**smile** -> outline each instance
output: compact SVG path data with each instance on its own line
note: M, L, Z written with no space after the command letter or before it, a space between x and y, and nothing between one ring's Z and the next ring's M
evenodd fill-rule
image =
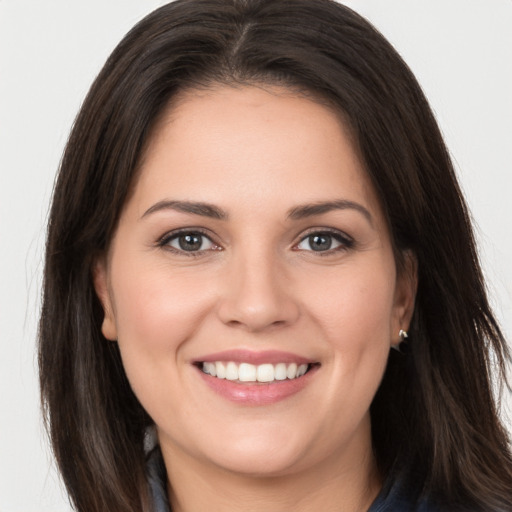
M215 353L205 354L192 361L201 380L216 394L223 398L242 406L261 406L270 405L292 397L297 394L314 380L321 366L320 362L294 353L273 350L257 351L235 349Z
M268 383L276 381L293 380L301 377L307 373L311 365L307 364L285 363L283 362L275 364L266 363L257 365L244 362L240 363L219 361L213 362L203 362L200 367L204 373L218 379L225 379L231 381Z

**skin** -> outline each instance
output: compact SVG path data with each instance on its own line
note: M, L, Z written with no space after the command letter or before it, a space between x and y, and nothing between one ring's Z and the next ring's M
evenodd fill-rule
M415 282L413 270L398 275L388 229L375 191L338 115L316 102L280 88L218 86L207 91L188 91L175 101L156 129L146 153L137 183L125 206L107 255L95 267L95 287L106 312L102 329L106 338L118 341L126 373L137 397L155 422L170 481L171 504L174 511L217 510L276 511L289 510L366 511L382 485L372 456L369 408L384 372L391 344L397 344L399 329L407 329L414 306ZM250 406L229 401L208 388L193 362L198 356L230 349L287 351L320 363L305 388L291 397L269 405ZM226 220L157 206L163 201L193 201L207 203L225 211ZM192 253L181 250L177 238L164 237L183 228L206 233L201 250ZM302 205L344 200L357 204L295 219L288 214ZM308 234L334 232L331 250L313 251Z

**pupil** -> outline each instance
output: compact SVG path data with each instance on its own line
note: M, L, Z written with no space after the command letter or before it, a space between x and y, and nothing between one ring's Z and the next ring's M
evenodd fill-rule
M315 251L324 251L330 249L332 244L332 240L331 236L327 235L320 235L316 234L309 237L310 243L311 248Z
M199 250L202 244L201 237L200 235L192 234L186 234L179 237L179 245L182 250L189 251Z

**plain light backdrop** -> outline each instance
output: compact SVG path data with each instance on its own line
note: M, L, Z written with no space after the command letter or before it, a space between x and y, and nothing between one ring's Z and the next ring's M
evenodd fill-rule
M0 512L61 512L71 510L50 457L39 414L35 348L46 218L56 169L72 122L90 84L111 51L124 34L144 15L165 2L156 0L45 0L0 0L0 418ZM344 2L369 18L393 43L417 76L433 107L453 157L474 218L483 262L493 304L509 341L512 334L512 0L354 0ZM507 394L504 399L510 409L512 401Z

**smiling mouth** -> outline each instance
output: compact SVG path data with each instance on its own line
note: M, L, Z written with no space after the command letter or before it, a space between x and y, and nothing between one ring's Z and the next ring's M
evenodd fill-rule
M271 383L277 381L295 380L301 378L311 370L317 363L302 364L292 363L282 363L272 364L268 363L256 365L248 363L236 363L232 361L227 362L223 361L215 361L213 362L200 362L197 365L202 372L217 379L225 379L231 381L242 383Z

